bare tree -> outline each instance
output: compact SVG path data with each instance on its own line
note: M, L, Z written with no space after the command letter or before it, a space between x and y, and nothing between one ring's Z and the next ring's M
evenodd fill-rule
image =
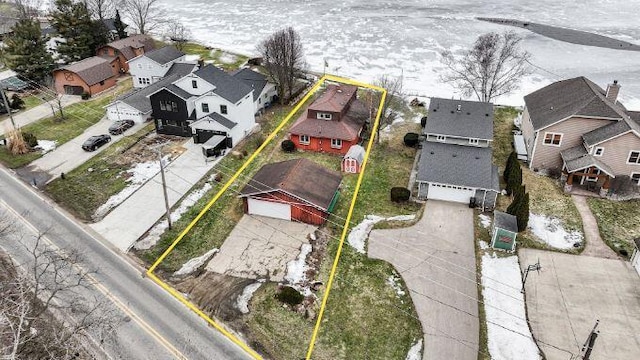
M376 116L375 110L382 104L382 111L377 130L377 141L380 141L380 130L387 126L392 124L397 117L399 113L405 107L405 103L403 99L403 77L393 77L385 74L380 76L374 81L374 85L382 88L386 90L387 94L384 102L382 103L382 92L376 92L374 93L372 102L373 108L372 116Z
M110 18L114 16L116 7L116 1L112 0L85 0L85 3L88 9L94 18L101 20Z
M19 19L31 19L37 17L40 8L42 4L42 0L14 0L15 6L18 12Z
M166 37L170 38L172 42L177 49L182 51L184 49L185 45L190 39L192 35L190 30L179 21L175 19L171 19L166 21L164 25L164 33Z
M161 23L160 14L157 5L158 0L122 0L120 3L122 13L126 15L126 16L133 26L137 29L140 34L145 34L157 27Z
M281 103L286 101L292 95L297 78L301 73L306 64L304 58L302 43L299 34L291 27L277 31L258 45L257 49L263 58L263 63L270 76L276 85Z
M454 56L449 50L442 53L442 62L450 70L440 77L442 81L451 84L462 92L465 97L475 95L481 102L489 102L498 97L509 93L518 88L520 78L531 73L528 63L531 54L520 49L521 37L511 30L500 34L493 32L482 35L476 40L472 48L466 51L459 57Z

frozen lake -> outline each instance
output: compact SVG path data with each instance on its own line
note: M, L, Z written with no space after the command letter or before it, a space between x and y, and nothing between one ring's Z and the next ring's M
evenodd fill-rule
M404 75L406 92L427 96L458 96L453 89L439 81L438 74L443 69L438 59L441 51L445 49L456 51L469 47L479 35L491 31L514 30L524 36L523 46L532 54L532 62L539 67L534 74L523 80L519 93L498 99L498 103L523 104L522 96L557 79L585 75L603 87L615 78L622 84L621 99L629 108L640 109L640 53L597 48L560 42L520 29L479 21L475 17L503 17L530 21L588 31L640 44L640 28L636 25L640 5L637 0L538 0L393 0L247 0L243 1L171 0L159 0L166 13L181 19L191 30L195 39L205 44L250 55L256 55L255 47L261 40L280 28L292 26L300 33L311 70L322 71L324 58L329 63L328 72L369 82L379 74Z

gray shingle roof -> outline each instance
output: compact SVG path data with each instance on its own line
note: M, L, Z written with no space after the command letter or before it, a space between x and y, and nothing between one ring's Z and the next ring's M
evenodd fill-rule
M171 92L183 99L186 100L193 96L193 95L174 84L170 84L164 87Z
M64 66L57 70L66 70L76 74L89 85L93 85L110 78L114 76L112 68L109 59L97 56L93 56L69 65Z
M151 50L143 55L159 64L163 65L175 60L185 55L182 51L180 51L173 46L166 46L159 49Z
M172 76L170 75L178 74L182 77L192 72L196 68L197 64L187 63L174 63L165 75L165 77Z
M362 146L358 145L352 145L344 156L343 158L346 159L354 159L356 160L358 164L362 164L363 161L366 154L366 150Z
M593 130L587 133L582 135L583 140L588 146L592 146L600 143L613 137L624 133L632 129L627 122L622 120L601 127Z
M236 103L252 91L252 88L239 79L232 76L220 69L212 65L208 65L198 70L194 74L207 82L215 86L216 88L213 92L232 103Z
M494 226L502 229L516 233L518 232L517 222L517 218L513 215L503 212L495 210L494 213Z
M584 76L556 82L525 96L524 98L534 129L538 130L556 122L574 115L611 118L625 118L624 108L619 104L614 104L606 98L604 90Z
M262 74L252 70L248 68L244 68L236 71L232 72L232 76L239 79L247 85L253 88L254 91L253 96L255 102L262 92L264 88L268 82L266 76Z
M560 154L569 173L595 166L611 176L615 176L613 170L603 162L590 155L582 145L578 145L578 146L570 148L561 152Z
M426 133L446 135L470 138L475 138L493 140L493 104L489 103L436 98L432 98L430 102L428 118L425 128Z
M492 148L473 147L425 141L423 140L417 178L418 181L486 189L499 190L496 183L497 173L492 163Z
M218 123L228 129L232 129L238 124L219 114L214 112L207 115L195 122L193 122L190 126L195 129L213 130L214 128L210 126L212 122Z

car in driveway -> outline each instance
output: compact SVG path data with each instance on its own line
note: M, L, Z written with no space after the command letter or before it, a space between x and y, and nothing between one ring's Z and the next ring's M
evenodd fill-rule
M111 135L118 135L123 133L127 130L135 125L135 122L132 120L118 120L113 123L108 129L108 130Z
M92 136L87 139L82 145L82 149L86 151L94 151L98 149L98 148L111 141L111 136L109 135L104 134L102 135Z

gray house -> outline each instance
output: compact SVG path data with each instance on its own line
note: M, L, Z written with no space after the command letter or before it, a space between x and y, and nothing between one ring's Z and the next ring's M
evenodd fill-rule
M484 209L494 209L499 190L498 168L492 164L493 118L493 105L489 103L433 98L430 103L428 118L423 133L424 139L421 144L422 147L416 180L418 198L466 203L472 203Z

